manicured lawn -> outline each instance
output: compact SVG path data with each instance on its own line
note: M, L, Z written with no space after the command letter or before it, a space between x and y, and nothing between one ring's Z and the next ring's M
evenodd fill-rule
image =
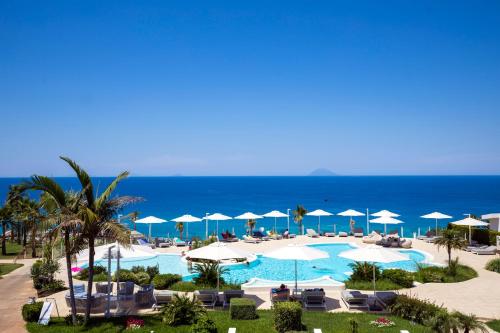
M460 282L464 281L469 280L478 276L477 272L473 268L463 265L459 265L457 271L457 275L453 276L447 274L447 268L443 267L427 267L422 269L415 273L415 280L422 283L433 282L449 283Z
M349 319L352 318L359 322L359 333L378 332L398 333L402 329L407 329L414 333L432 332L430 330L422 326L411 324L406 320L395 317L388 317L396 323L396 326L388 328L376 328L368 323L380 316L370 314L338 313L329 313L312 311L304 312L303 321L307 328L307 332L312 332L314 328L321 328L324 333L340 333L349 332ZM238 333L255 333L276 332L273 328L272 311L258 311L259 319L253 320L231 320L228 311L209 311L209 316L216 322L219 333L226 333L229 327L236 327ZM95 319L91 326L74 328L66 326L63 319L59 319L52 321L50 325L46 326L31 323L27 325L28 331L34 333L56 332L60 333L79 332L107 333L124 331L124 323L126 318L109 320L101 319ZM187 333L191 331L189 326L170 327L163 324L159 316L146 316L142 318L146 321L146 326L139 330L134 330L134 332L150 333L152 330L156 333Z
M500 332L500 320L492 320L494 321L490 321L486 323L488 327L489 327L494 330L498 332Z
M5 275L13 271L18 268L23 266L23 264L4 263L0 263L0 276Z
M347 280L349 281L345 281L346 288L358 290L373 290L373 282L371 281L351 281ZM376 290L380 291L389 290L395 290L402 289L403 287L389 280L385 279L381 279L376 281Z
M6 249L7 255L1 255L1 251L0 254L0 259L10 259L15 258L18 254L22 252L23 248L23 246L14 242L7 241L6 244Z

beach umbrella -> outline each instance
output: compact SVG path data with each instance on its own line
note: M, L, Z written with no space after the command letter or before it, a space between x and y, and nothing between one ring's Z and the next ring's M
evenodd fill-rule
M138 245L132 245L128 247L120 247L119 252L120 258L129 258L152 257L157 255L155 251L148 246ZM111 243L95 247L94 252L94 259L97 260L108 259L108 248L113 246L111 253L112 259L117 259L118 253L118 248L115 243ZM81 250L77 255L77 261L81 261L86 262L89 260L89 249Z
M384 234L387 234L386 225L388 224L392 224L392 225L404 223L404 222L399 220L392 217L387 216L383 216L381 217L380 217L370 220L371 223L382 224L384 224Z
M263 217L263 216L255 214L251 212L247 212L238 216L234 217L234 219L247 220L251 220L262 219Z
M319 209L313 211L312 212L306 213L306 215L311 216L317 216L318 218L318 234L320 234L320 228L321 216L332 216L333 214L329 212Z
M276 232L276 224L277 218L282 218L290 216L286 214L276 210L274 210L270 212L262 215L262 216L267 217L273 217L274 219L274 232Z
M312 247L300 244L289 244L288 246L284 246L264 254L265 258L266 257L282 260L294 260L295 266L295 290L297 290L297 260L308 261L312 260L329 258L329 254L325 252Z
M469 243L471 243L471 229L472 227L476 227L489 226L489 223L482 221L469 217L466 218L458 221L452 222L451 223L451 224L463 226L468 226L469 228Z
M171 220L171 221L179 223L179 222L183 223L187 223L186 226L186 239L189 239L189 223L194 222L200 222L203 220L199 218L188 214L186 214L184 215L179 217Z
M421 216L421 218L428 219L435 219L435 232L437 236L438 230L438 220L441 219L449 219L453 217L439 212L434 212L432 213L431 213Z
M352 260L358 262L366 262L374 264L377 263L390 263L400 261L405 261L410 259L408 256L394 250L390 250L376 245L372 245L366 247L358 248L341 252L338 256L344 258ZM376 288L375 264L373 267L373 283L374 295Z
M353 217L365 216L365 214L361 212L352 209L348 209L348 210L338 213L337 215L341 216L345 216L350 217L350 221ZM367 231L368 233L368 230Z
M215 261L219 264L221 260L236 259L244 259L248 258L251 254L241 250L231 247L230 247L223 243L219 242L216 242L209 245L193 250L187 252L186 257L193 259L199 259ZM219 282L220 278L219 274L219 270L217 270L217 290L219 290Z
M216 213L206 216L205 217L206 220L216 221L216 234L218 238L219 232L219 221L223 221L232 219L232 217L228 216L219 213ZM208 239L208 236L207 237Z
M371 214L372 216L379 217L391 217L396 218L394 217L399 217L400 215L387 210L381 210L381 211Z
M162 223L167 222L166 220L153 216L149 216L144 218L136 220L135 223L144 224L149 224L149 240L151 240L151 225L154 224L158 224Z

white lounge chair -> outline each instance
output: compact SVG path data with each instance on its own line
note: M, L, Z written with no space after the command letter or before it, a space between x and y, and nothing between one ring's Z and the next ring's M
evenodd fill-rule
M348 237L348 233L343 231L340 231L338 234L339 237Z
M315 328L313 331L313 333L322 333L322 330L320 329Z
M254 244L262 242L261 241L261 240L257 238L250 236L244 235L243 238L244 242L247 243L254 243Z
M489 246L485 248L480 248L471 250L472 253L479 255L495 255L497 251L497 250L496 246Z
M229 328L228 331L228 333L236 333L236 328Z
M306 232L307 232L307 236L312 238L316 238L319 237L319 236L318 232L317 234L315 230L311 229L307 229Z

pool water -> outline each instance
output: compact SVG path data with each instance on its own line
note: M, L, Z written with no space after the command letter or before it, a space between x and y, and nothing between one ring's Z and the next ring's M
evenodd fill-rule
M309 261L297 261L298 280L309 280L327 276L337 281L345 281L352 270L350 265L354 261L339 257L338 254L347 250L353 249L355 247L345 243L340 244L318 244L308 245L329 253L329 258ZM294 280L294 260L280 260L258 256L257 260L249 264L241 264L229 266L227 271L223 276L225 280L229 282L242 283L246 282L252 278L258 278L267 280L282 281L290 281ZM194 277L188 269L187 264L183 261L179 255L160 254L151 258L147 258L121 259L120 264L121 268L129 269L133 266L153 266L158 265L161 273L173 273L182 275L184 280L190 280ZM409 260L386 264L380 264L380 268L399 268L411 271L416 270L416 264L425 260L425 255L420 252L412 250L401 250L399 251L409 256ZM112 271L116 270L116 263L113 259L112 266ZM95 263L106 266L108 262L104 261Z

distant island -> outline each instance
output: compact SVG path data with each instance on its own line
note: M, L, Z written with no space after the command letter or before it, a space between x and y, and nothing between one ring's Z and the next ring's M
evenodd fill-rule
M316 169L310 173L309 172L309 176L337 176L339 175L335 173L328 169L324 168L320 168Z

